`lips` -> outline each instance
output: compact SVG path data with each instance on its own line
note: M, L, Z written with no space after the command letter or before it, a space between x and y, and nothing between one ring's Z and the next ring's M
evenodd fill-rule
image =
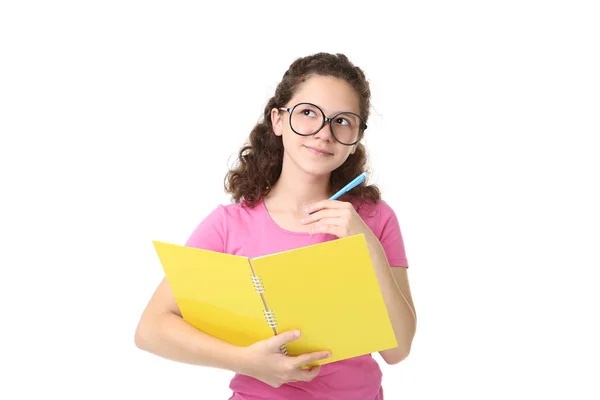
M328 155L332 155L334 154L326 150L316 147L306 146L308 149L317 154L325 156Z

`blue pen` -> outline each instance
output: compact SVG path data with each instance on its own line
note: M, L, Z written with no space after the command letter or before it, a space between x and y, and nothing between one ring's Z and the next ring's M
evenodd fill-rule
M331 197L330 196L329 200L335 200L358 185L365 180L366 176L366 172L364 172L358 176L353 180L341 189ZM314 212L307 214L310 215L314 214Z
M331 197L330 196L329 200L335 200L358 185L362 182L363 182L366 177L366 172L364 172L361 174L336 193Z

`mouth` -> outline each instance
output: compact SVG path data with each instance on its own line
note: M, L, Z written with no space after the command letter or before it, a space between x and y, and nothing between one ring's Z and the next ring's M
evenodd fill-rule
M326 150L318 148L318 147L305 146L308 150L317 155L322 156L330 156L334 154Z

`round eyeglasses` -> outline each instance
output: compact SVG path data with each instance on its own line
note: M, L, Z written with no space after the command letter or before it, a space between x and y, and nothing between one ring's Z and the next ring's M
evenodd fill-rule
M290 112L290 128L297 134L303 136L311 136L318 132L329 122L332 135L336 141L344 145L353 145L360 141L367 126L360 116L351 112L341 112L330 118L326 117L323 111L317 106L311 103L300 103L290 108L282 107L278 110Z

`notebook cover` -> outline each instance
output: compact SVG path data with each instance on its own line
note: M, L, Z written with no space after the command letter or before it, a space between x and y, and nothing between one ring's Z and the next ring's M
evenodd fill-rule
M203 332L232 344L240 346L246 346L274 336L273 330L268 326L263 313L264 307L260 295L256 292L252 280L252 273L248 258L162 242L153 241L157 253L184 320Z
M286 345L290 356L329 349L333 354L330 358L316 362L311 365L323 364L397 347L397 342L373 267L364 235L361 234L301 248L251 259L255 274L261 277L265 289L264 297L276 320L278 333L297 329L301 331L301 338Z

